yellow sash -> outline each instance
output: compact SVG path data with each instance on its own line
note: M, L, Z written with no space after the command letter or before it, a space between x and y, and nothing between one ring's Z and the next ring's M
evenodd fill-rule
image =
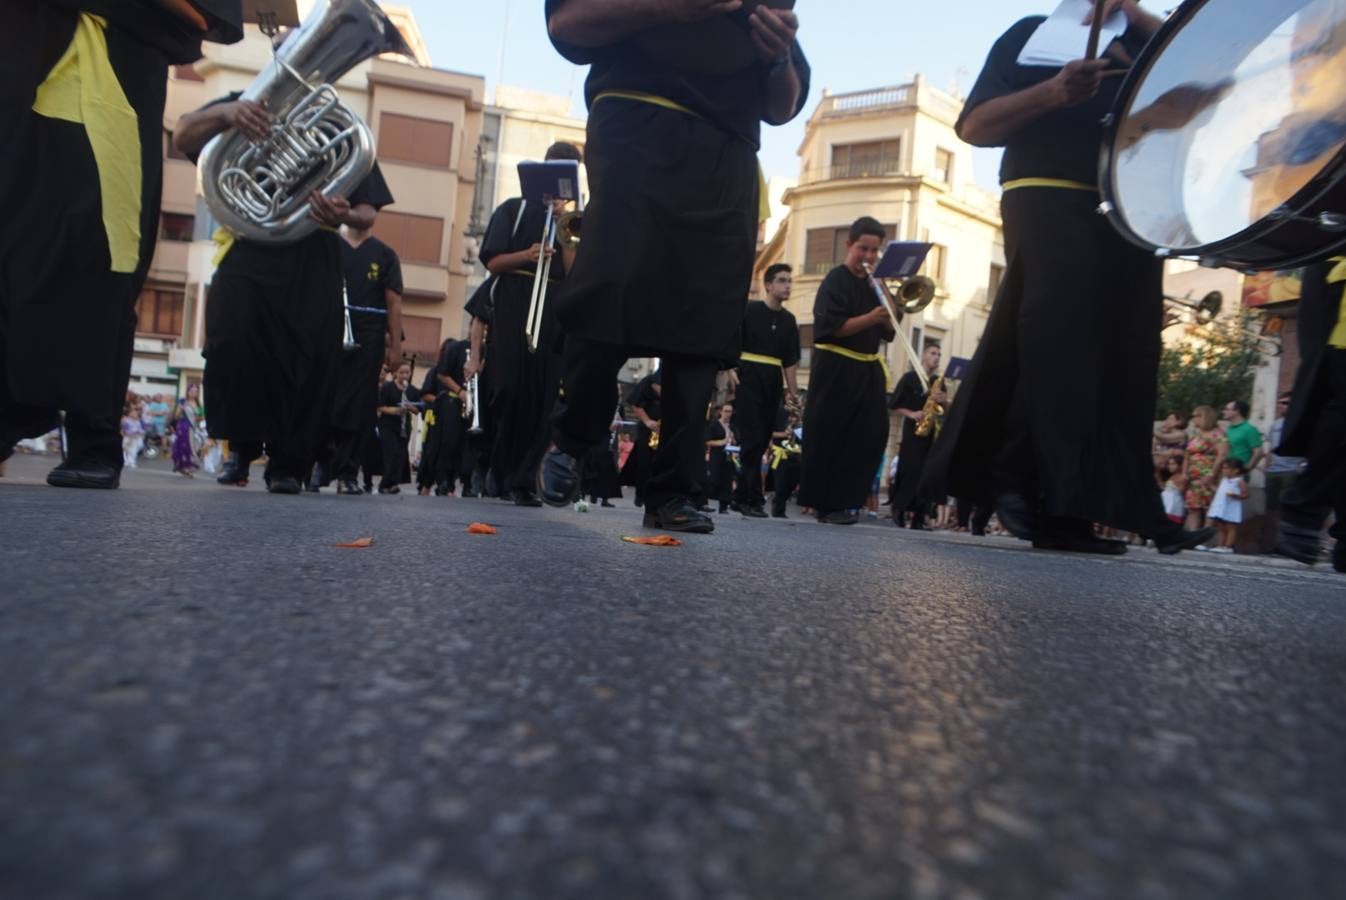
M740 361L759 363L783 368L783 361L779 358L758 354L744 352L740 354Z
M863 353L836 345L828 344L815 344L815 349L833 353L860 362L876 362L881 365L884 375L885 390L891 384L891 372L886 360L882 355L875 353Z
M1331 348L1346 349L1346 290L1343 290L1342 300L1335 326L1329 335L1328 344ZM1333 257L1330 261L1336 264L1326 277L1327 284L1334 284L1346 281L1346 257Z
M800 454L800 450L797 445L791 445L787 448L775 443L771 447L772 459L770 465L771 470L776 470L781 462L785 461L790 455Z
M528 278L529 279L536 279L537 275L536 270L516 269L504 273L504 274ZM556 283L560 281L560 278L548 277L548 283Z
M591 106L606 98L623 99L650 104L705 120L703 116L691 109L670 99L640 91L620 90L605 90L596 96ZM770 199L768 195L768 188L764 172L759 162L758 167L759 189L759 222L765 221L771 217Z
M1097 186L1071 180L1051 178L1041 178L1034 177L1017 179L1006 182L1002 185L1002 193L1022 188L1039 187L1097 192Z
M113 272L133 273L139 264L142 187L141 150L137 114L128 102L109 60L104 18L81 12L71 44L37 90L33 111L41 116L83 124L99 175L102 215Z

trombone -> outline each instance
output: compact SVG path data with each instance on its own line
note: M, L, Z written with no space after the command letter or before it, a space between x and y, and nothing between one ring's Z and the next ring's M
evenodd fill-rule
M902 281L897 296L893 295L884 283L874 275L873 267L868 263L862 263L874 291L881 305L888 314L896 332L898 341L904 348L911 364L926 392L930 392L930 383L917 352L906 339L901 336L900 322L908 312L914 314L922 310L932 302L935 296L936 284L930 277L920 275L912 276Z
M542 254L538 261L525 330L529 352L536 352L540 342L547 288L554 254L548 255L547 251L555 248L559 237L562 249L574 249L579 245L582 219L582 200L576 202L581 210L567 213L559 217L555 216L553 204L549 198L545 203L546 211L541 240Z

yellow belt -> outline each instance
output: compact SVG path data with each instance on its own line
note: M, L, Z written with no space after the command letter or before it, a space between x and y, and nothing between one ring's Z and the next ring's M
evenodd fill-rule
M765 355L744 352L740 354L740 361L759 363L784 368L782 359Z
M1346 292L1344 290L1336 323L1329 335L1328 346L1337 349L1346 349ZM1346 281L1346 257L1333 257L1329 261L1336 264L1326 277L1327 284L1333 284Z
M603 91L596 95L589 108L604 99L623 99L650 104L666 109L682 113L704 121L704 117L695 111L679 103L658 95L637 91L615 89ZM768 220L771 216L771 210L767 182L759 160L758 166L759 188L759 222Z
M875 353L863 353L836 345L828 344L815 344L815 349L833 353L860 362L879 363L883 369L885 390L891 381L891 372L886 360L882 355Z
M507 275L511 275L533 279L537 278L537 274L536 270L517 269L502 273ZM548 283L557 283L561 280L558 278L548 277Z
M790 455L798 455L801 451L796 445L789 448L774 444L771 447L772 459L770 465L771 470L776 470L781 462L785 461Z
M1038 187L1086 191L1097 193L1098 189L1096 185L1065 179L1031 177L1012 180L1004 183L1002 187L1002 193L1022 188Z
M94 157L100 184L101 210L113 272L130 273L138 268L141 236L142 166L137 113L128 102L109 60L104 18L81 12L70 45L37 90L32 110L40 116L83 124Z

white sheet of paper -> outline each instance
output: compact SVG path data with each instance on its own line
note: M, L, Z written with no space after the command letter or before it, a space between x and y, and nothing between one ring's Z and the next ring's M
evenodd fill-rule
M1019 65L1060 67L1071 61L1085 57L1090 27L1082 24L1094 5L1092 0L1063 0L1054 12L1041 24L1030 38L1017 60ZM1127 25L1125 12L1117 11L1105 21L1100 32L1099 49L1100 55L1111 42L1125 32Z

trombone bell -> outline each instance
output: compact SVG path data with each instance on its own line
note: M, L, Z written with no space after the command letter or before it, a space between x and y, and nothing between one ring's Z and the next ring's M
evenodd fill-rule
M563 247L572 250L578 247L581 241L582 212L573 211L566 213L559 218L556 225L557 236Z
M934 300L936 292L936 285L933 279L922 275L916 275L903 280L897 293L897 297L904 312L910 314L920 312Z

